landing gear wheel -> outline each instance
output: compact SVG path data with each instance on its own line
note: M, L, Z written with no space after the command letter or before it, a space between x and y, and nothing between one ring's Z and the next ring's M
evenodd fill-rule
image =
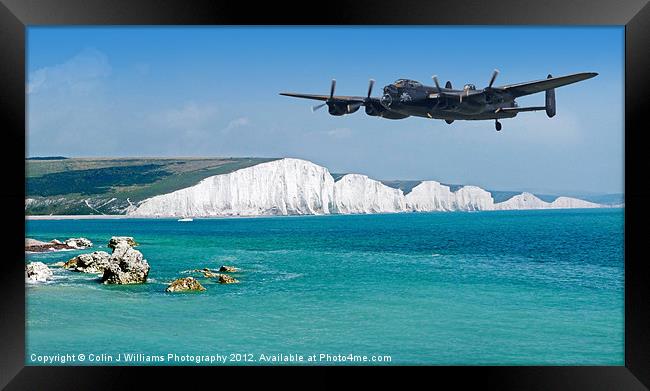
M501 123L497 120L495 122L495 127L497 131L501 131L502 127Z

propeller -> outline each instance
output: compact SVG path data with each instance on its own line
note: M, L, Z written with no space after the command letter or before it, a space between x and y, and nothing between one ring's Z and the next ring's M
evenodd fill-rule
M500 72L498 69L494 69L493 73L492 74L488 85L485 89L485 90L489 90L493 88L492 87L496 79L496 78ZM466 88L464 88L466 97L469 96L469 90L466 85ZM460 96L460 103L461 101L462 103L463 99L462 93Z
M314 112L327 105L327 103L321 103L323 104L316 105L311 107L312 112Z
M348 105L348 111L351 111L351 109L365 105L368 107L371 105L371 96L375 81L374 79L370 79L368 89L367 96L363 103L353 103L355 104ZM368 108L365 110L368 111Z
M440 93L442 92L441 89L437 76L438 75L433 75L432 78L438 91L438 93Z
M312 112L314 112L318 110L327 105L327 102L331 101L333 98L335 90L336 84L336 80L334 79L332 79L331 83L330 96L328 100L321 104L316 105L312 107Z
M347 105L348 112L351 112L363 105L367 102L370 101L373 88L375 83L375 79L370 79L368 88L367 97L365 102L357 102L351 103ZM324 102L320 104L316 105L312 107L312 112L316 111L330 103L334 100L334 96L336 84L336 80L332 79L329 98Z
M367 99L371 99L370 98L372 92L373 86L374 88L375 81L374 79L370 79L369 82L368 92L367 95Z
M497 69L495 69L492 74L488 87L488 88L492 88L494 82L496 78L499 73L499 70Z

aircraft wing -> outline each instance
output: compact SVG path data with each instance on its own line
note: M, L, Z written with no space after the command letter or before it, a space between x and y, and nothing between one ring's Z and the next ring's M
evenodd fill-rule
M495 89L504 91L509 93L516 98L521 96L528 95L540 92L585 80L594 77L599 74L592 72L588 72L586 73L580 73L557 77L552 77L541 80L495 87Z
M279 95L300 98L309 99L323 101L327 101L331 97L328 95L306 94L294 93L284 93L284 92ZM358 96L333 96L332 99L338 101L349 103L364 102L366 98Z

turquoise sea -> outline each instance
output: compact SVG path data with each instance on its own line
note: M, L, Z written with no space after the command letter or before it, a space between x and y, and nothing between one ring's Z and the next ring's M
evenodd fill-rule
M196 219L190 223L170 219L28 220L26 236L42 240L83 236L96 243L92 250L26 255L27 261L62 262L79 253L106 249L107 240L114 235L134 236L152 269L147 284L132 286L106 286L98 283L97 276L56 269L53 283L27 284L26 365L40 365L48 357L66 365L110 365L355 364L374 365L377 361L359 362L361 356L391 364L500 365L624 365L624 209L600 209L592 210L548 210L254 218ZM217 268L224 264L240 267L239 284L222 285L200 277L207 291L200 293L165 293L166 284L190 268ZM318 361L306 361L315 354Z

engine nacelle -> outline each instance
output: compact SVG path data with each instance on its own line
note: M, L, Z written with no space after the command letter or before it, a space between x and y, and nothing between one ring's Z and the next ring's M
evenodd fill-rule
M365 111L367 115L372 116L379 116L386 110L381 104L369 103L365 105Z
M346 114L350 114L355 112L359 110L360 105L350 105L342 103L329 103L328 108L329 114L336 116L341 116Z
M370 116L377 116L386 119L400 119L407 118L408 115L401 114L397 112L389 110L380 103L375 103L371 102L366 104L365 109L366 114Z
M336 116L341 116L345 114L346 114L346 110L345 105L331 104L328 105L328 110L329 114Z

